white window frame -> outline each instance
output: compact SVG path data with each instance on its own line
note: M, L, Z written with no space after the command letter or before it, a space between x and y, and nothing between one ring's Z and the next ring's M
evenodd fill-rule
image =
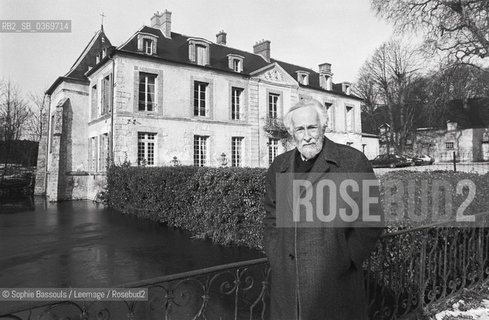
M195 80L193 90L193 115L196 117L209 117L209 101L210 103L209 94L209 83L202 81ZM201 98L202 91L204 94L204 99ZM201 105L203 100L204 106ZM201 89L204 88L204 90Z
M156 162L157 149L156 151L157 145L157 134L153 132L138 132L138 138L137 136L138 141L137 146L137 161L139 166L143 165L148 166L155 166L157 161Z
M243 100L244 88L243 88L232 86L231 91L231 120L242 120L241 113L242 115L243 109ZM234 93L238 93L237 95Z
M149 72L140 71L138 74L137 91L137 104L139 112L155 112L157 108L158 88L158 74L153 73ZM149 80L149 76L154 77L153 90L153 100L151 104L151 110L149 110L148 97L151 94L148 90L150 85ZM145 108L141 109L141 98L140 100L141 92L141 78L144 74L144 78L145 76L144 83L144 107Z
M152 55L153 53L154 40L153 40L149 38L143 38L143 50L145 54Z
M279 117L279 113L281 100L281 94L273 92L268 92L267 97L267 117L271 119L276 119ZM277 97L276 101L271 101L272 96L273 97ZM272 110L272 107L276 108L274 109L276 110Z
M209 154L209 136L198 135L194 135L193 144L193 154L194 166L197 166L202 167L207 165L208 164Z
M231 166L234 167L242 167L243 165L244 146L244 137L232 137L231 140Z
M279 144L279 139L269 138L268 141L268 147L269 165L270 165L273 163L274 159L278 156Z

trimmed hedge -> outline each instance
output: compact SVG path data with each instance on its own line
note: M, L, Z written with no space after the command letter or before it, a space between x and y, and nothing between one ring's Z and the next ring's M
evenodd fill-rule
M195 238L209 238L216 243L224 245L237 245L255 248L261 248L263 228L261 221L264 214L262 199L265 191L264 182L266 170L258 168L214 168L186 166L168 167L144 167L114 166L109 168L106 198L108 206L123 212L154 220L175 227L189 231Z
M146 218L189 231L195 238L209 238L217 244L247 246L253 248L262 248L262 241L264 208L262 202L265 189L265 179L266 169L258 168L215 168L186 166L168 167L134 167L123 165L109 167L106 200L108 206L123 212ZM477 187L475 199L467 209L466 214L487 211L487 199L489 199L489 175L478 175L472 173L394 171L381 176L381 201L385 192L383 183L388 180L397 179L403 181L411 179L417 181L426 180L430 183L438 179L447 181L455 187L461 179L471 179ZM392 223L388 224L390 231L413 227L414 223L403 223ZM466 194L453 197L453 205L456 209L466 198ZM416 191L416 213L421 210L419 203L421 196L420 189ZM427 210L431 212L431 199ZM408 200L405 196L405 206Z

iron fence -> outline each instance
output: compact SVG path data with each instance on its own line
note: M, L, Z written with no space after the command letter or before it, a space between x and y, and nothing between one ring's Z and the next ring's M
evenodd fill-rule
M470 287L489 279L489 228L455 228L441 223L433 225L387 233L383 235L376 250L364 265L366 289L370 303L369 308L370 319L380 320L393 319L416 319L440 302ZM265 257L264 258L230 264L125 284L117 287L148 288L149 298L148 302L65 302L46 304L12 304L0 313L0 319L37 319L41 320L56 319L189 319L269 319L269 291L270 269ZM480 214L489 219L489 212Z

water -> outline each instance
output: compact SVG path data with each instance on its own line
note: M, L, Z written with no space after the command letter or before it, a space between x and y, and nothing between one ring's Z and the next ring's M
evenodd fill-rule
M57 203L47 203L41 198L29 199L21 198L0 203L0 287L108 287L155 277L192 270L233 262L263 257L261 253L250 249L224 247L213 245L210 241L194 240L186 233L169 228L151 221L139 219L133 216L102 208L90 201L73 201Z

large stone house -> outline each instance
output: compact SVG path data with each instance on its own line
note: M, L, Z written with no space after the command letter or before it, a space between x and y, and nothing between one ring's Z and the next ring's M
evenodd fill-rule
M95 35L67 74L58 78L46 92L50 102L47 120L49 130L41 142L36 193L46 193L50 200L93 198L104 183L107 160L112 155L115 164L128 163L132 165L161 166L167 165L232 166L267 167L285 147L278 139L269 136L263 127L281 116L300 99L311 97L323 102L329 116L327 136L333 140L375 153L375 141L366 136L362 137L360 99L351 93L350 83L333 84L331 63L320 64L318 71L273 59L271 55L270 41L261 41L255 44L251 53L226 46L226 33L222 31L217 34L215 43L204 38L183 35L171 31L171 12L154 13L149 26L142 26L124 43L116 47L112 46L102 28Z

